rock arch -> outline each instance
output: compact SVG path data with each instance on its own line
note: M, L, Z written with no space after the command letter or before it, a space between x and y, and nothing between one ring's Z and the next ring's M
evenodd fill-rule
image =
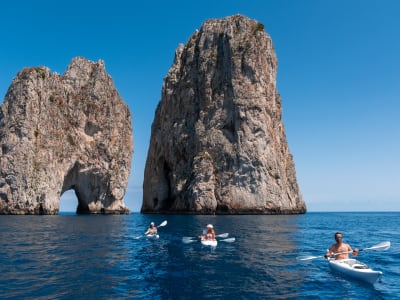
M58 214L60 197L66 190L74 189L78 199L78 213L129 213L123 199L129 178L133 146L131 115L128 107L120 97L110 77L106 72L103 61L95 63L82 58L74 58L63 76L50 72L47 67L26 68L17 74L12 83L0 108L0 214Z

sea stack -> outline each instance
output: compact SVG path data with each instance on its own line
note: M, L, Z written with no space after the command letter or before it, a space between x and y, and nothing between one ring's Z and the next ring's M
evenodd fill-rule
M113 214L130 213L123 200L130 172L133 144L131 114L128 107L120 97L110 76L106 73L103 61L92 62L82 58L74 58L63 76L51 72L47 67L26 68L17 74L7 92L4 102L0 107L0 214L58 214L60 197L67 190L74 190L77 198L77 213L108 213Z
M161 100L157 108L152 126L151 137L144 175L142 213L238 214L294 214L306 212L306 205L302 198L297 182L293 158L289 150L282 118L281 98L276 89L277 59L271 38L265 31L263 24L240 15L208 20L192 36L187 43L177 48L174 61L164 81Z

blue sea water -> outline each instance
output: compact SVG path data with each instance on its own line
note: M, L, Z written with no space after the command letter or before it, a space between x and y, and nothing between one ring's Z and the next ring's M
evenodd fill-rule
M400 213L391 213L308 213L304 215L286 216L250 215L236 216L160 215L142 215L138 213L119 216L104 216L65 214L54 216L0 216L0 299L240 299L400 299L400 284L399 237ZM323 255L328 246L334 242L333 237L335 231L343 231L344 241L358 248L369 247L384 241L390 241L392 246L388 251L360 251L359 260L384 273L380 282L370 285L343 277L331 271L324 259L317 259L304 263L297 261L296 257L303 255ZM203 246L198 242L182 244L182 236L197 236L206 223L212 223L218 234L227 232L237 240L232 243L220 241L215 249ZM159 224L166 219L167 226L159 228L160 239L147 239L142 235L151 220Z

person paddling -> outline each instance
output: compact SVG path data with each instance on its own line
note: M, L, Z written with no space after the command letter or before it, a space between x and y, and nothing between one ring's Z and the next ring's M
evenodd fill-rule
M157 233L157 227L156 227L154 222L152 222L151 221L150 226L144 234L146 235L150 234L151 235L156 235Z
M206 227L206 232L202 232L204 233L198 237L202 239L203 240L214 240L216 239L216 235L212 224L207 224Z
M348 259L349 258L348 253L350 253L351 252L353 256L357 256L358 254L358 249L356 249L352 250L351 246L349 244L343 243L343 236L341 232L336 232L334 236L336 243L332 245L331 246L327 251L325 255L325 258L330 258L328 257L334 256L336 260L344 259Z

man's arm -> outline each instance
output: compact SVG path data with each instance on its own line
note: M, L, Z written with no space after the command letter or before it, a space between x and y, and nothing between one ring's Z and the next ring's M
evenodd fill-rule
M349 244L348 246L348 250L350 253L351 251L353 256L357 256L359 251L357 250L359 249L355 248L354 251Z
M331 246L328 250L327 248L326 254L323 256L326 258L330 257L333 252L333 246Z

